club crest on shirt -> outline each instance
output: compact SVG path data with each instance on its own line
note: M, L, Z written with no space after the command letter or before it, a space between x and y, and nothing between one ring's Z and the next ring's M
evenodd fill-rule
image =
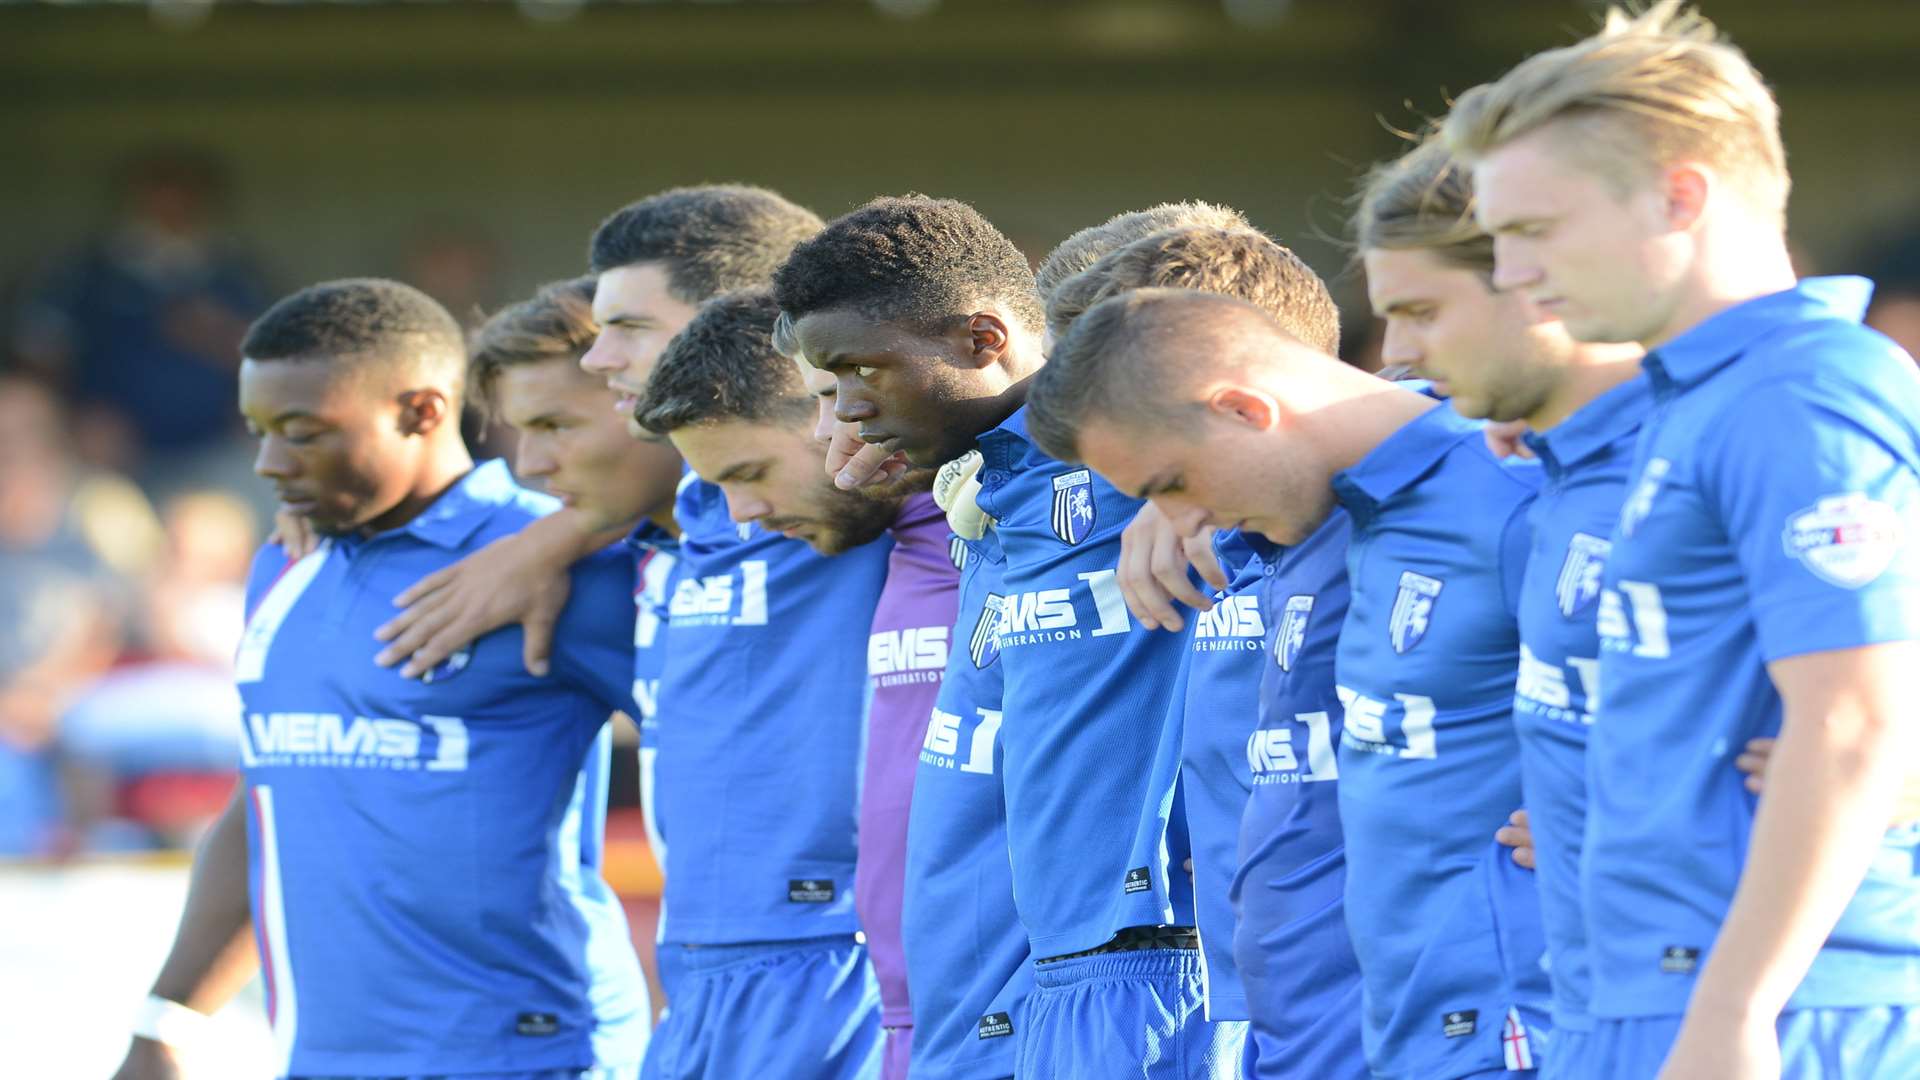
M420 676L420 681L424 684L433 684L446 681L463 671L470 665L472 658L472 647L467 647L459 650Z
M1558 607L1563 617L1572 618L1581 614L1594 604L1600 595L1605 564L1611 550L1610 540L1577 531L1571 538L1556 584Z
M1053 477L1052 530L1061 541L1069 545L1078 545L1092 533L1096 520L1096 511L1090 470L1080 469Z
M1889 567L1905 542L1905 529L1898 510L1858 492L1825 497L1789 517L1783 533L1784 550L1822 580L1842 588L1857 589L1875 580Z
M999 655L1000 628L1004 617L1006 601L1003 596L996 594L987 594L982 611L970 639L969 654L976 669L983 669L993 663Z
M1625 537L1631 537L1640 522L1647 517L1666 477L1671 469L1671 463L1668 459L1656 457L1648 461L1637 484L1623 506L1619 523L1620 534Z
M949 559L956 571L964 571L969 556L969 550L965 540L957 535L949 535Z
M1315 599L1314 595L1295 595L1288 598L1284 608L1275 641L1274 654L1275 661L1282 670L1291 673L1305 642L1307 628Z
M1444 583L1440 580L1410 571L1403 571L1390 616L1390 640L1396 654L1406 654L1423 640L1431 621L1433 609Z
M737 523L736 529L739 540L743 542L751 539L754 527L751 522Z

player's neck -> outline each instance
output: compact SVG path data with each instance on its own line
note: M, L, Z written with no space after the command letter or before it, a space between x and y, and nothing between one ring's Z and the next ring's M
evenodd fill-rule
M1544 432L1560 424L1607 391L1633 378L1639 371L1644 352L1636 345L1579 345L1573 361L1565 370L1558 384L1539 408L1522 419L1534 432Z
M428 450L426 459L422 462L415 481L404 498L391 509L366 524L360 531L363 535L371 536L403 527L423 512L473 469L473 461L465 446L458 438L439 440Z
M1301 415L1314 427L1309 436L1324 447L1330 474L1336 474L1358 464L1394 434L1430 410L1437 403L1426 396L1367 375L1366 382L1357 385L1354 392L1321 408Z
M1752 300L1792 288L1797 279L1783 235L1756 229L1735 230L1722 227L1716 236L1703 237L1701 251L1690 274L1681 284L1678 300L1666 325L1642 343L1650 351L1723 311Z

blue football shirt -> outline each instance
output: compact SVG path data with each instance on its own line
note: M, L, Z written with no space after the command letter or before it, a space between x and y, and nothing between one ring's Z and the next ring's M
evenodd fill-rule
M1254 533L1244 537L1262 563L1261 594L1268 627L1259 685L1259 725L1243 746L1252 787L1240 825L1237 865L1229 894L1237 920L1233 949L1252 1021L1250 1041L1259 1076L1364 1076L1361 1042L1361 983L1345 915L1346 862L1338 802L1338 748L1343 716L1335 681L1336 647L1349 602L1346 563L1351 519L1339 509L1301 544L1282 549Z
M1173 874L1185 879L1169 848L1186 846L1172 831L1180 745L1178 725L1166 723L1187 647L1186 635L1145 630L1133 624L1116 581L1121 532L1142 505L1084 467L1072 467L1043 454L1030 440L1024 407L978 440L984 459L978 503L992 517L1005 560L1006 609L1001 636L1005 715L1003 775L1016 902L1036 959L1096 948L1125 926L1192 923L1190 884L1184 906Z
M990 532L983 539L953 546L961 571L957 618L938 700L929 719L912 790L902 928L914 1022L911 1076L939 1080L995 1080L1012 1075L1016 1032L1022 1021L1022 1005L1033 984L1027 937L1015 910L1001 778L1002 677L999 656L999 624L1005 610L1004 565L996 537Z
M1215 536L1214 550L1229 578L1229 588L1216 592L1211 610L1188 613L1192 627L1183 694L1173 720L1183 731L1180 789L1192 854L1195 916L1204 958L1207 1016L1211 1020L1248 1020L1248 1006L1233 953L1235 917L1230 895L1238 858L1241 822L1253 781L1248 749L1259 723L1260 684L1269 626L1262 605L1266 566L1254 549L1257 538L1230 529Z
M605 720L614 709L629 710L631 558L614 548L581 562L555 636L553 674L539 679L523 671L518 627L486 635L416 681L374 664L373 630L392 616L391 596L552 509L552 501L515 486L502 462L475 468L406 526L368 538L336 537L296 563L271 544L256 558L248 589L250 617L235 662L241 696L253 914L281 1075L409 1075L583 1068L636 1062L646 1042L650 1010L620 904L596 872L606 784Z
M643 522L625 542L636 554L636 580L633 595L635 609L633 698L641 713L633 717L640 736L638 752L641 807L650 849L656 862L664 866L666 849L665 830L659 819L655 792L657 781L659 678L665 661L665 632L669 618L668 609L678 557L678 539L651 522Z
M1350 603L1336 654L1337 692L1344 706L1338 794L1347 854L1347 916L1364 983L1364 1032L1369 1064L1381 1077L1453 1077L1503 1065L1502 1026L1510 1008L1545 1008L1548 993L1540 963L1537 891L1490 838L1522 800L1512 713L1519 645L1515 614L1529 540L1525 514L1540 479L1535 464L1503 465L1485 446L1481 428L1439 402L1335 478L1333 491L1353 522L1348 552Z
M673 944L724 944L794 940L853 933L858 929L853 896L861 752L865 718L867 642L873 611L883 585L891 542L883 538L836 557L823 557L803 542L732 521L721 489L691 477L683 482L674 513L682 532L668 607L665 652L659 676L655 807L668 832L660 941Z
M1532 538L1520 600L1521 663L1514 706L1525 800L1533 837L1554 996L1552 1012L1555 1029L1590 1031L1591 980L1586 950L1585 914L1580 894L1580 860L1587 815L1586 742L1599 702L1599 644L1595 623L1604 572L1640 426L1652 402L1647 380L1638 377L1605 392L1549 431L1524 437L1543 465L1546 480L1528 513Z
M1595 1016L1608 1018L1682 1014L1700 965L1710 952L1744 866L1756 803L1731 763L1748 739L1779 733L1783 706L1764 665L1784 657L1920 638L1920 559L1913 534L1920 506L1920 381L1907 354L1859 323L1871 289L1863 278L1817 278L1719 313L1658 348L1643 363L1654 392L1606 569L1599 615L1603 704L1589 744L1591 793L1585 864ZM1841 1007L1920 1003L1920 828L1894 829L1787 1008Z

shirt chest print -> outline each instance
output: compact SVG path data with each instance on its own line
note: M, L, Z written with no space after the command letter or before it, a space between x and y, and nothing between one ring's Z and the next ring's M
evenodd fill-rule
M1405 654L1417 646L1424 638L1430 626L1434 608L1444 584L1442 580L1410 571L1402 571L1390 617L1389 630L1391 644L1397 654Z

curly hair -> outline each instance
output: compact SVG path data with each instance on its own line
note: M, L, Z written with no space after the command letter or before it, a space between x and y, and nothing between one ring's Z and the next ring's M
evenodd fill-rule
M1005 305L1026 327L1038 333L1044 317L1031 268L1019 249L971 206L956 200L909 195L879 198L829 223L820 234L799 244L773 277L775 298L781 311L794 321L815 312L847 307L883 321L908 323L925 332L937 333L989 301Z
M633 413L643 428L661 436L698 423L736 420L804 423L816 414L815 400L807 391L793 362L774 349L771 334L779 309L765 286L724 294L705 303L692 320L665 348Z
M731 184L675 188L639 200L613 213L597 227L590 243L589 266L595 274L639 263L659 263L665 268L670 293L686 303L697 304L725 292L765 284L797 243L822 229L821 218L770 190L756 186Z
M322 282L302 289L276 302L250 326L241 344L241 355L252 361L298 360L302 361L416 363L438 374L451 374L456 389L466 354L459 324L444 307L422 291L398 281L376 278L356 278Z
M1196 200L1164 203L1142 210L1118 214L1101 224L1081 229L1056 246L1045 258L1036 272L1036 285L1043 297L1050 298L1063 282L1089 268L1111 252L1152 234L1173 228L1202 227L1221 229L1251 229L1252 225L1240 210Z

